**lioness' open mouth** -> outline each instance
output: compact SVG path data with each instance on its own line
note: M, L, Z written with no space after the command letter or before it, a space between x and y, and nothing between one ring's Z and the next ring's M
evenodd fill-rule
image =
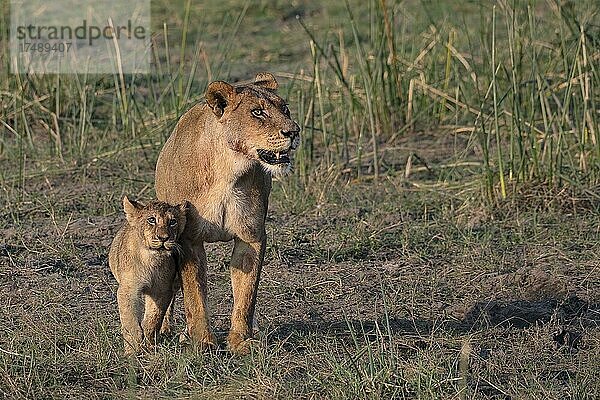
M285 164L290 164L289 150L279 152L275 152L267 150L261 149L257 149L257 153L261 161L263 161L270 165Z

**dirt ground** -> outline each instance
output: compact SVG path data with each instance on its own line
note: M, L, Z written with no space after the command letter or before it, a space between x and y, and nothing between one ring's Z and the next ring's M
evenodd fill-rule
M136 376L137 397L187 398L196 395L239 398L347 398L355 396L374 398L449 398L465 392L469 398L593 398L599 394L600 370L600 260L600 214L590 208L541 209L524 201L522 206L491 212L467 203L450 190L418 190L402 179L391 176L378 183L346 181L337 176L339 185L319 181L300 189L297 180L275 182L268 222L269 243L257 307L261 350L244 362L223 352L211 363L187 360L205 373L210 368L232 368L210 382L193 380L193 368L173 373L164 364L145 366ZM29 177L23 189L4 187L0 241L0 310L0 396L6 398L119 397L132 387L122 355L116 300L116 284L107 266L107 249L123 218L119 202L124 193L140 198L153 197L151 166L115 160L111 165L99 162ZM209 300L213 326L222 339L227 332L232 299L227 266L231 244L209 245ZM161 354L166 365L182 351L176 337L167 339ZM174 325L181 331L184 325L180 297Z
M171 88L191 84L189 103L201 98L207 79L245 80L262 69L276 72L307 135L320 136L319 124L299 115L314 89L285 77L311 74L314 66L313 41L326 45L320 58L330 84L339 79L325 64L343 38L351 56L354 36L344 1L195 2L153 0L153 36L164 71L183 65L182 77L155 72L144 85L132 86L131 104L142 107L141 119L152 120L144 130L135 118L131 133L123 127L114 76L107 76L81 91L78 79L18 79L7 75L3 94L26 88L22 102L5 107L7 137L0 137L0 399L516 399L600 399L600 188L549 190L547 185L533 182L493 206L482 203L482 154L472 134L480 119L439 118L445 103L422 93L415 133L402 127L381 138L379 150L380 179L351 152L346 167L326 165L319 153L309 165L320 170L274 182L267 225L268 245L257 302L258 341L251 355L240 358L220 349L205 352L180 344L178 335L166 337L155 352L132 360L124 358L116 300L117 285L107 266L108 246L124 219L120 206L123 195L142 200L153 198L154 165L159 150L187 103ZM429 83L446 81L440 74L454 38L454 48L473 55L454 63L457 100L466 60L474 67L491 56L476 51L491 39L492 2L434 2L406 0L397 3L399 44L410 50L401 58L415 75L431 74ZM226 335L232 303L228 263L232 247L230 243L208 245L209 306L212 325L221 341ZM387 2L349 1L366 41L377 31L371 10ZM61 101L65 162L57 162L50 113ZM186 4L191 4L187 56L180 60ZM175 311L175 332L185 330L180 294ZM552 21L557 18L545 1L533 7ZM538 22L539 32L555 39L554 25ZM480 94L460 92L467 104L481 104ZM95 108L82 112L81 93L86 94ZM487 68L478 78L487 86L494 68ZM23 128L30 123L31 138L10 134ZM340 107L332 84L328 107ZM574 45L580 38L580 21L574 24ZM541 49L550 46L550 39L531 42ZM564 86L572 87L570 65ZM552 58L540 71L562 61ZM351 76L361 81L357 63ZM369 139L361 133L350 144ZM336 125L330 135L343 137ZM348 174L361 170L362 180ZM170 56L165 51L165 42L171 42ZM235 24L243 16L252 23ZM405 173L409 155L413 168ZM578 2L565 2L566 10Z

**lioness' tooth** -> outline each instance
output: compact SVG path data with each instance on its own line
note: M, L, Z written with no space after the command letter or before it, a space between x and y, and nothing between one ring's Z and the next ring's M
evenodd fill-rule
M280 157L280 152L276 152L276 157L279 161Z

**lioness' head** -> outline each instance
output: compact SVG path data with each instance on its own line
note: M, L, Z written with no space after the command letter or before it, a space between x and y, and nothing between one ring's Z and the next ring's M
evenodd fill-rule
M146 204L131 200L126 195L123 199L123 205L128 224L136 230L146 247L152 250L162 250L171 251L178 248L177 240L185 228L186 220L186 211L188 207L187 202L174 206L164 202L158 201L153 201Z
M300 127L291 117L290 112L285 101L275 93L278 84L272 74L267 73L262 73L257 75L253 83L245 85L233 86L225 82L219 81L212 82L208 87L205 96L208 105L218 119L219 123L223 124L229 147L233 150L244 155L249 159L258 161L270 173L280 175L290 171L292 162L292 151L298 147Z

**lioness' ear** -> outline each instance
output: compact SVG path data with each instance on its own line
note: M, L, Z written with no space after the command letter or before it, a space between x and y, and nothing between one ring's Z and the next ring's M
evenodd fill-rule
M126 196L124 196L123 201L123 208L128 222L134 222L138 216L140 210L145 206L139 202L130 199Z
M267 72L262 72L264 73L258 73L255 78L254 84L260 86L264 87L271 90L275 90L278 88L278 84L275 78L272 74Z
M229 84L225 82L221 81L215 81L210 83L207 89L205 96L207 103L211 108L216 116L220 118L223 114L226 106L231 103L235 95L235 89Z

